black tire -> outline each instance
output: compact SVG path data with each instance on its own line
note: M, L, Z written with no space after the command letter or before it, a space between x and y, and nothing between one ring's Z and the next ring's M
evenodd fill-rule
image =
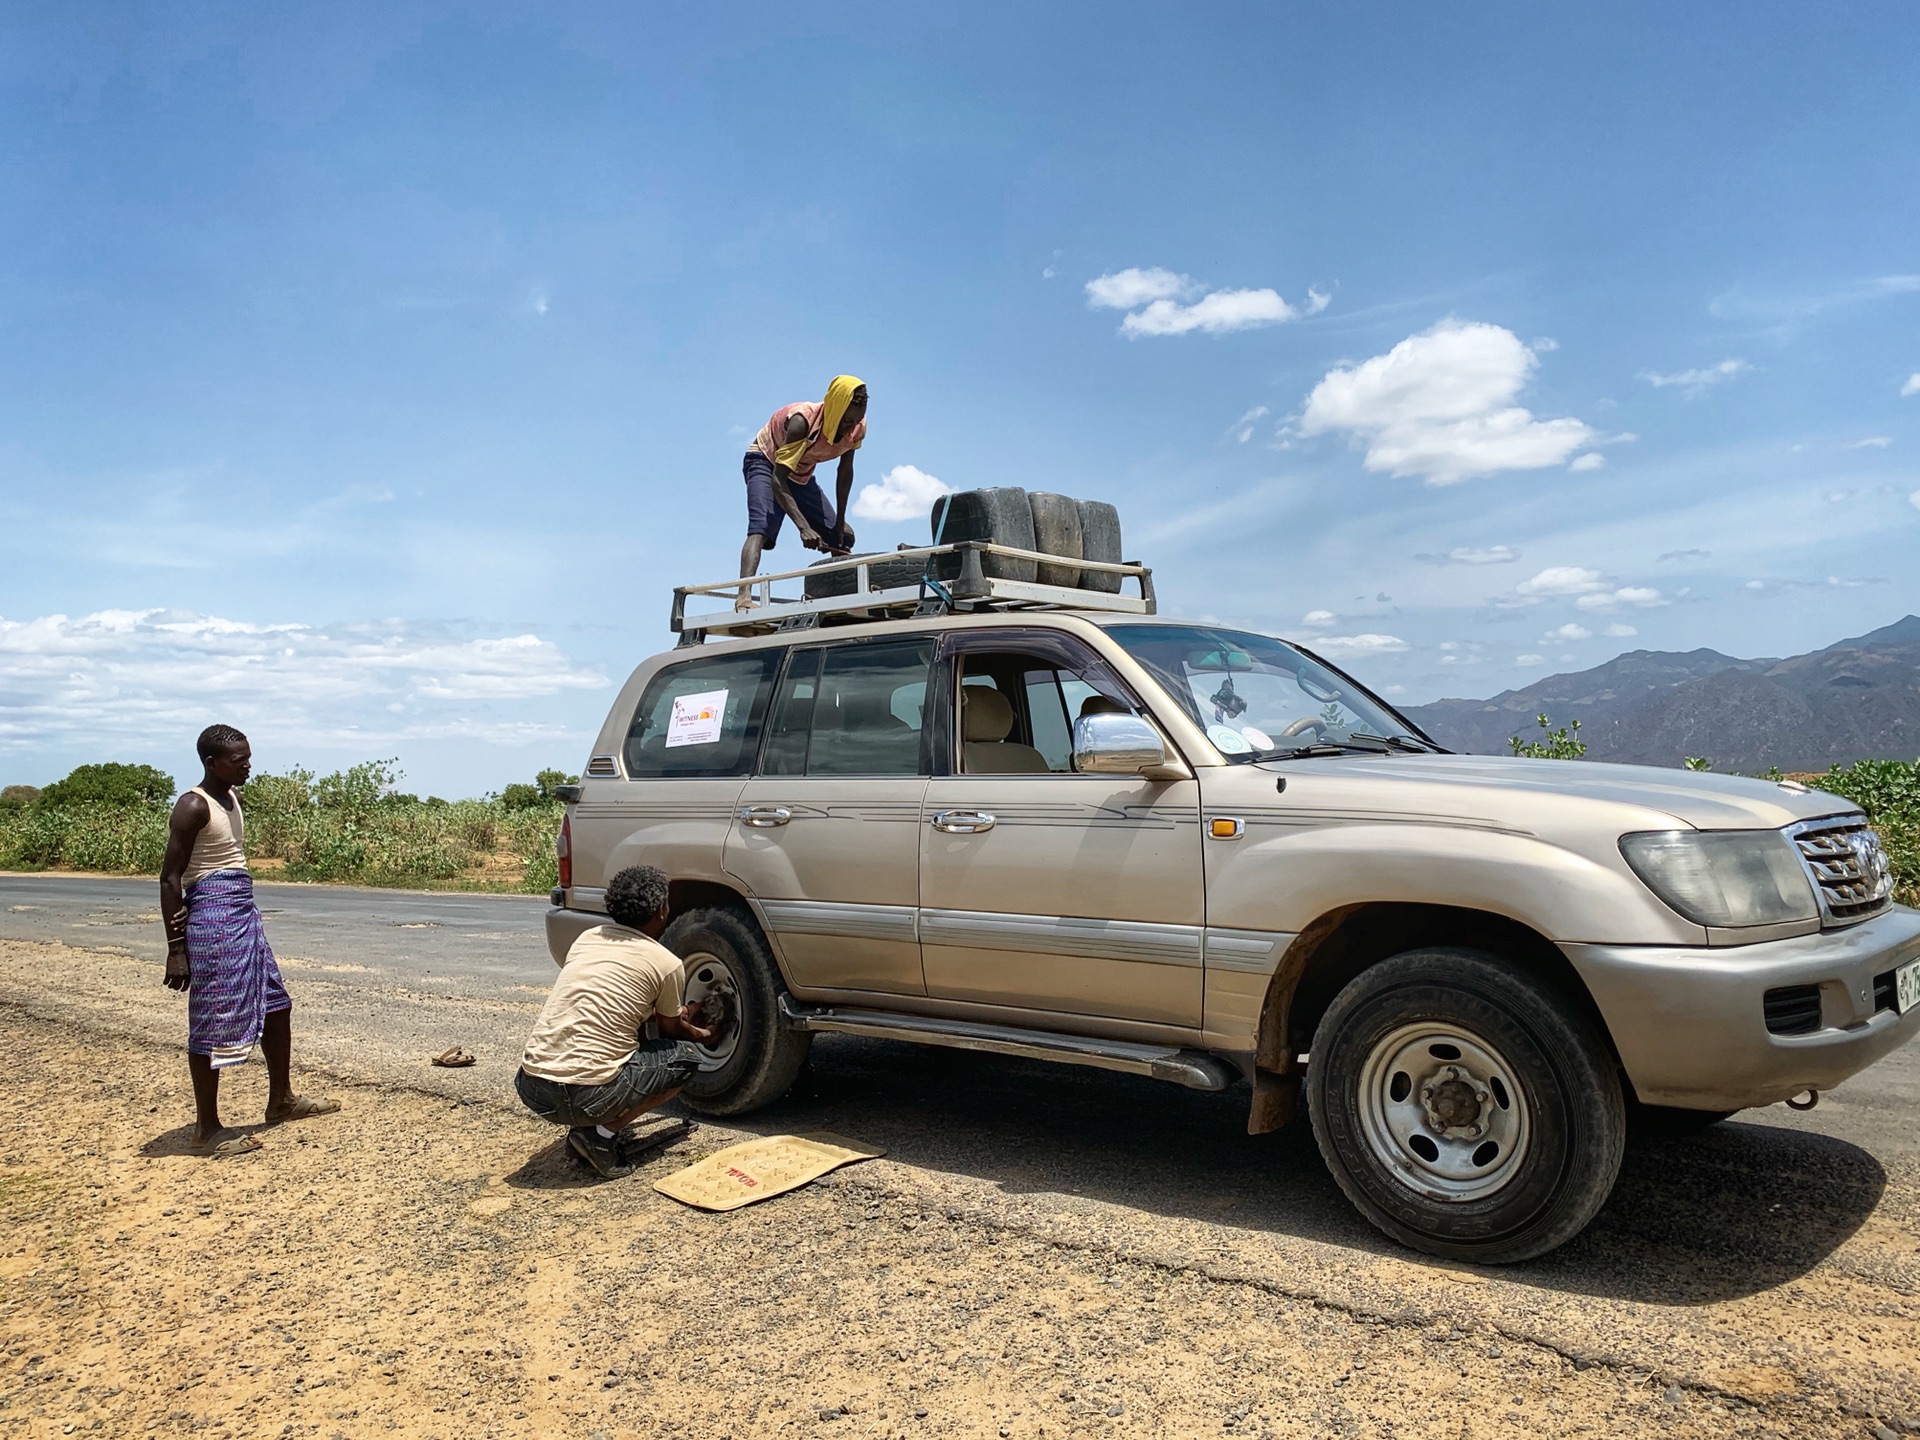
M1604 1204L1616 1181L1625 1142L1626 1107L1614 1057L1576 1005L1518 965L1495 955L1466 949L1435 948L1404 952L1363 971L1339 993L1315 1030L1308 1077L1309 1104L1316 1141L1338 1185L1366 1218L1391 1237L1413 1248L1453 1259L1492 1265L1539 1257L1580 1233ZM1423 1109L1404 1086L1433 1083L1433 1074L1407 1081L1407 1070L1431 1064L1460 1081L1459 1046L1427 1045L1420 1033L1427 1025L1487 1045L1507 1073L1499 1082L1474 1080L1468 1065L1466 1104L1476 1083L1486 1084L1473 1121L1522 1127L1503 1158L1493 1146L1497 1189L1467 1196L1445 1196L1428 1159L1447 1160L1430 1137L1440 1133L1457 1158L1474 1140L1422 1129L1408 1143L1395 1139L1383 1116ZM1403 1054L1419 1057L1403 1069L1388 1061ZM1466 1187L1491 1183L1485 1176L1456 1183ZM1481 1143L1469 1153L1474 1165L1488 1145Z
M868 578L870 587L884 589L916 585L924 573L925 563L923 558L897 559L887 558L884 552L870 553L839 559L869 558ZM804 593L807 599L830 598L855 594L858 571L848 570L805 576ZM835 556L811 563L815 567L832 563Z
M698 1113L723 1116L746 1113L777 1101L792 1085L807 1057L812 1035L789 1029L780 1017L779 998L785 987L765 941L752 919L739 911L719 906L690 909L673 919L661 937L662 944L683 958L709 954L734 977L737 1038L725 1065L696 1073L683 1089L680 1097Z
M1077 502L1081 517L1082 559L1103 563L1123 563L1122 538L1117 508L1106 502L1082 500ZM1105 593L1119 593L1122 587L1122 576L1108 572L1082 571L1079 588Z
M1079 503L1068 497L1048 492L1029 492L1035 538L1035 549L1074 562L1067 564L1038 564L1036 577L1039 584L1072 588L1079 585L1082 541Z
M1033 515L1027 492L1017 486L974 490L941 497L932 511L931 525L935 543L945 544L966 541L982 541L1030 551L1035 549ZM986 555L981 563L985 577L1030 582L1035 579L1037 562ZM945 581L959 577L959 556L935 556L936 575Z
M1698 1135L1731 1117L1738 1111L1702 1110L1634 1103L1629 1107L1628 1120L1629 1132L1637 1136L1676 1138Z

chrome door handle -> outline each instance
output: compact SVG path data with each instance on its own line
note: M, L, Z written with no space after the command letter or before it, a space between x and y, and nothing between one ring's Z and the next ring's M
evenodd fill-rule
M991 830L996 825L996 817L990 812L979 810L948 810L935 813L930 822L935 829L954 834L975 834Z
M747 805L736 810L736 817L743 823L754 828L769 828L786 825L792 818L791 808L780 805Z

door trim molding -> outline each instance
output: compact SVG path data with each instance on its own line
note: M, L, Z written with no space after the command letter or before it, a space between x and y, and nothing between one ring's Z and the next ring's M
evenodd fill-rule
M1114 920L933 909L920 909L920 932L923 945L1078 956L1116 961L1200 968L1203 963L1202 931L1200 926Z

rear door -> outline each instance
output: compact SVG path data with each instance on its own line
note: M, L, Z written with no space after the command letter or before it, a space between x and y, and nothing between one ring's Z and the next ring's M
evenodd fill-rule
M926 694L935 640L921 636L803 647L792 650L777 686L759 771L740 792L724 859L727 869L755 899L796 989L924 995L916 919L919 900L918 830L927 777Z
M922 954L929 996L1010 1007L1198 1028L1202 1012L1204 903L1197 782L1074 773L1071 758L1071 724L1085 708L1119 708L1144 714L1137 700L1084 642L1057 632L967 631L950 634L938 669L946 752L926 792L920 838ZM973 690L993 693L969 703Z

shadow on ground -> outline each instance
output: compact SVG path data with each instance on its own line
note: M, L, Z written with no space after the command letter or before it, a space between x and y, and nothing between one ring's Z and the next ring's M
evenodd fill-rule
M1275 1135L1246 1136L1246 1091L1213 1096L1131 1076L931 1048L827 1035L816 1040L810 1065L788 1098L766 1112L730 1122L761 1134L823 1127L884 1146L898 1162L985 1179L1010 1193L1071 1195L1167 1216L1327 1242L1383 1254L1407 1255L1376 1232L1349 1206L1324 1168L1305 1119ZM1682 1306L1713 1303L1778 1287L1816 1267L1866 1222L1886 1189L1886 1172L1867 1151L1827 1136L1733 1120L1695 1137L1634 1139L1612 1199L1586 1233L1547 1258L1499 1271L1503 1278L1562 1292Z

